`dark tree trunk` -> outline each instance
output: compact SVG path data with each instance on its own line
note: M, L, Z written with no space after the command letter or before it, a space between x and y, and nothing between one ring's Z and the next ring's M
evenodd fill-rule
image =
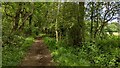
M20 17L22 6L21 8L22 4L20 2L19 5L17 12L16 10L16 14L14 18L14 23L13 30L17 30Z
M78 9L77 13L78 13L76 17L77 17L77 21L78 22L74 23L73 27L69 30L68 36L68 40L70 41L68 41L70 45L81 46L84 39L84 25L85 27L84 22L84 2L79 2Z

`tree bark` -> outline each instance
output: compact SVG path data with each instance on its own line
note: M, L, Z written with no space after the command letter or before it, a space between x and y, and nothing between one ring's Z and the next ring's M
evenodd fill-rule
M57 43L59 39L59 37L58 33L59 35L58 30L58 18L60 7L60 3L57 3L57 14L55 26L56 39L56 43Z
M16 14L14 18L14 24L13 29L14 31L17 30L20 17L22 6L21 8L22 4L20 2L19 5L17 12L16 10Z
M78 22L74 23L74 24L70 29L68 35L68 40L70 45L79 46L81 46L84 40L84 25L85 27L84 22L84 2L79 2L76 7L78 8L76 9L78 14L76 14L76 21ZM74 4L74 6L75 6L75 5Z

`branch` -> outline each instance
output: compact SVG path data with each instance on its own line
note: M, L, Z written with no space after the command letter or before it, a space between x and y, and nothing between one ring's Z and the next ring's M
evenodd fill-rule
M112 11L113 13L114 10L113 9L117 6L113 7L109 10L108 9L104 16L104 21L106 17L109 12Z
M32 11L31 13L26 13L23 19L24 19L22 24L19 28L19 29L23 28L21 27L24 26L25 21L32 15L34 10L34 5L33 7L34 4L32 2L32 8L33 6Z
M107 22L111 20L112 20L113 17L115 13L112 11L112 18L111 16L108 20L104 21Z
M34 3L31 3L32 8L33 6L31 13L26 14L24 19L23 22L24 23L29 17L30 16L32 15L34 10L34 5L33 7Z

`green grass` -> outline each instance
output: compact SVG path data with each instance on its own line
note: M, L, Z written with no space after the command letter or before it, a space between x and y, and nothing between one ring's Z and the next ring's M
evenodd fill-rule
M87 43L83 45L85 46L81 47L77 47L77 48L70 46L66 45L66 44L63 39L63 41L59 41L56 45L55 39L54 38L46 37L45 36L44 41L49 48L52 54L53 60L56 64L56 65L61 66L115 66L116 60L118 56L119 58L120 54L120 50L118 42L119 41L118 37L114 37L104 40L99 40L99 42L94 43L96 44L89 45L92 43ZM116 63L120 64L119 62Z
M2 57L2 66L15 66L20 65L18 64L22 61L21 60L24 56L27 50L32 44L34 40L35 39L31 37L25 38L21 36L13 37L16 39L14 40L13 41L11 44L3 44L4 48L3 46Z
M56 65L61 66L115 66L116 62L119 65L120 65L120 63L116 61L117 57L119 57L120 55L120 47L119 49L120 45L118 44L120 44L119 40L120 40L118 37L114 36L112 37L107 39L101 40L96 40L96 43L91 45L90 44L92 43L87 43L82 47L76 47L68 46L64 40L60 41L56 44L56 40L53 38L49 37L45 37L44 40L45 44L48 45L49 48L51 52L53 60L56 64ZM7 44L7 43L2 45L4 45L2 55L3 66L17 66L21 61L21 60L24 56L27 50L32 44L34 40L34 38L30 37L26 38L21 36L14 36L12 41L9 41L12 43Z
M45 37L47 38L44 38L45 43L47 44L49 48L52 53L53 60L56 64L57 62L57 65L62 66L88 66L91 64L85 59L85 55L86 55L84 52L79 52L83 50L78 48L76 50L75 48L65 45L65 42L61 41L59 41L57 45L55 42L55 39L49 37ZM80 54L82 53L82 55Z

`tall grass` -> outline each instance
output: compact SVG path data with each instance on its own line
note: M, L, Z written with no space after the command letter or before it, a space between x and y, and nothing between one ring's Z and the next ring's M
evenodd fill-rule
M27 50L32 44L34 40L34 38L30 37L26 38L21 36L14 36L14 40L10 41L13 43L9 44L5 43L7 44L3 44L4 48L3 46L2 57L2 66L15 66L20 65L18 64L22 61L21 60L24 56Z
M85 46L81 47L76 47L78 48L72 47L67 45L64 40L60 41L56 44L55 40L54 38L46 37L45 36L44 41L48 46L51 52L53 59L53 61L57 64L55 65L64 66L109 66L107 67L112 66L116 66L116 64L120 64L120 63L115 61L118 59L116 58L120 56L120 50L118 42L120 43L118 37L113 37L108 39L102 40L97 40L99 41L94 44L92 43L87 43L83 45Z

